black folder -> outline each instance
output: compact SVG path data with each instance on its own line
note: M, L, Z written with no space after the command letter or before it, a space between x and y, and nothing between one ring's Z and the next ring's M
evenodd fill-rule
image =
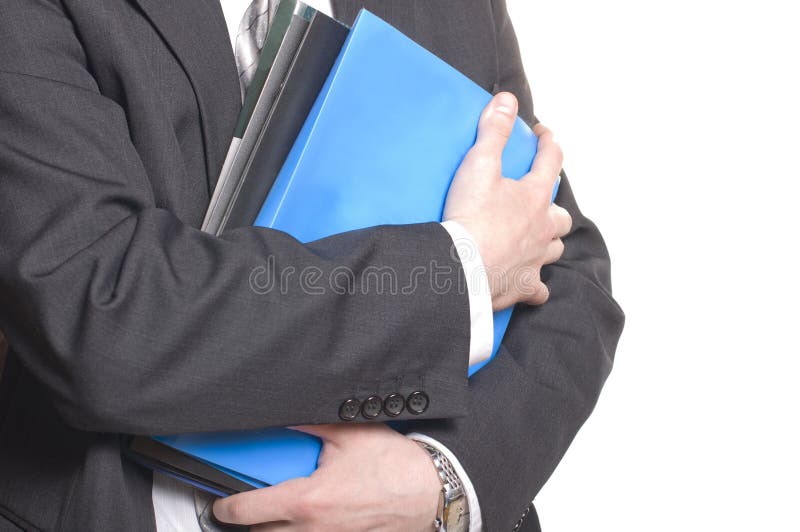
M270 113L316 10L297 0L283 0L276 11L275 19L271 24L259 60L258 67L246 95L226 158L204 219L202 230L212 234L218 234L230 207L231 202L240 184L244 169L257 142L260 132Z
M258 487L246 482L198 459L148 437L142 436L132 436L123 452L130 459L148 468L179 479L196 487L218 496L226 496L255 489Z
M275 180L336 60L349 31L348 27L321 13L314 10L304 36L273 105L261 129L242 173L239 185L233 194L226 214L215 234L220 233L227 229L252 225L256 218Z

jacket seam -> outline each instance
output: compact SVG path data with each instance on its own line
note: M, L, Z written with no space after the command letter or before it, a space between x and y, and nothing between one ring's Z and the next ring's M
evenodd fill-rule
M87 87L61 80L29 73L0 69L0 75L4 74L10 76L14 76L50 82L76 89L88 92L94 96L103 95L95 89L91 89Z
M28 521L9 508L0 501L0 515L9 520L13 524L22 530L31 531L38 531L42 530L33 525Z
M76 486L79 474L80 473L75 473L70 484L66 501L57 519L56 530L65 530L63 525L66 520L75 498Z

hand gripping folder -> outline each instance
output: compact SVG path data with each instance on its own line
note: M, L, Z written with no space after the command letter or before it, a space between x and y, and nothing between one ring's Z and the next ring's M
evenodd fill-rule
M254 225L282 230L305 242L351 230L383 224L408 224L441 220L445 198L456 169L475 140L479 115L492 96L459 72L368 11L362 10L262 207ZM194 479L194 483L219 495L269 485L314 472L320 447L319 439L294 431L278 428L249 432L163 436L155 439L169 447L168 452L180 451L238 482L228 483L227 489ZM537 138L523 121L518 118L502 157L503 176L518 179L530 170L537 146ZM494 356L509 322L512 308L494 314ZM468 368L471 376L489 361Z

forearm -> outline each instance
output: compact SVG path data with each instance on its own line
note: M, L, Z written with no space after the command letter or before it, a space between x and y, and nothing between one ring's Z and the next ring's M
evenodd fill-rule
M47 387L65 420L78 428L107 432L156 433L253 428L273 425L337 421L341 402L375 385L405 394L421 389L430 395L430 407L422 416L447 417L463 413L470 320L467 295L457 293L464 280L459 261L451 256L451 239L441 225L389 226L340 235L305 245L280 232L254 228L240 229L220 239L204 234L157 205L147 175L130 140L121 108L91 89L23 75L0 73L0 116L13 127L0 129L0 250L0 323L21 362ZM417 280L420 266L429 274L408 293L393 292ZM388 270L395 287L379 285ZM435 282L430 280L431 264L439 265ZM51 104L66 99L72 106Z

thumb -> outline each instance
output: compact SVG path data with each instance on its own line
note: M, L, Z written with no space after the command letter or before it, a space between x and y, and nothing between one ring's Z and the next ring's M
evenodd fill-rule
M501 92L494 96L482 113L478 126L478 130L475 148L485 154L493 156L499 161L508 139L511 134L517 114L518 104L516 97L508 92Z

